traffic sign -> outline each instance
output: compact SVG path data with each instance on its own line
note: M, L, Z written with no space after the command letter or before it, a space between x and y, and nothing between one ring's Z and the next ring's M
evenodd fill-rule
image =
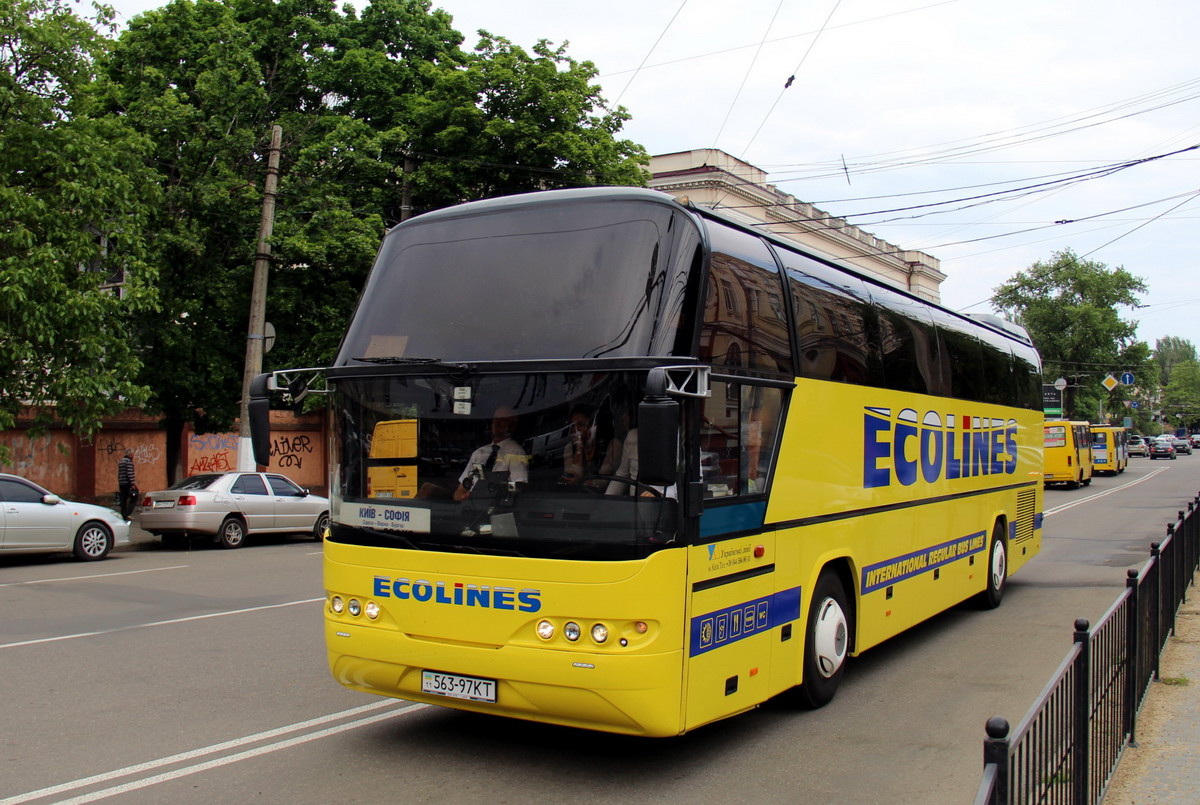
M1134 384L1135 380L1134 376L1132 372L1127 371L1120 374L1120 381L1122 385L1130 386Z
M1108 373L1102 382L1102 385L1110 392L1114 390L1121 383L1114 377L1112 373Z

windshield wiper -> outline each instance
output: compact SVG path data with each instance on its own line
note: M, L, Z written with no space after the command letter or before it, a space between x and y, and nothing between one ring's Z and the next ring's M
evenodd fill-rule
M378 364L405 366L428 366L435 367L458 373L466 373L474 370L471 365L464 363L447 363L438 358L411 357L397 356L372 356L355 358L356 361Z

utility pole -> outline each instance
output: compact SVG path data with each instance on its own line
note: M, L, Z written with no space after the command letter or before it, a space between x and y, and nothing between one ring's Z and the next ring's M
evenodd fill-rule
M262 208L255 260L250 306L240 413L239 445L237 467L238 471L253 471L256 467L251 444L249 412L249 391L251 382L255 376L261 372L265 330L265 310L268 270L271 257L269 240L272 236L282 129L276 124L272 129L267 174L264 185Z
M404 160L403 167L402 200L401 199L400 218L402 222L408 220L412 215L412 199L411 176L415 169L415 162L411 157L406 155Z

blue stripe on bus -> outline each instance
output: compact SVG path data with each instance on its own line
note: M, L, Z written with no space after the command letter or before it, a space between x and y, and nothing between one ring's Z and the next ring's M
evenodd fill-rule
M767 505L765 501L759 501L705 509L700 519L700 533L702 538L731 533L762 530Z
M987 546L987 531L978 531L950 541L942 543L865 567L861 570L861 594L866 594L903 580L911 578L985 550Z
M775 627L797 620L800 615L801 587L796 587L694 617L691 621L689 656L697 656L761 633Z

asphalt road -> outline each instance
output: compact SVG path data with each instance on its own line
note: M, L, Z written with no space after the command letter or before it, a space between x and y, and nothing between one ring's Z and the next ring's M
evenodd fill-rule
M955 609L856 659L835 702L817 712L796 711L775 703L673 740L632 739L458 713L344 691L327 674L321 632L322 595L319 545L275 537L232 552L203 546L187 551L145 542L93 565L46 557L0 557L0 802L241 803L652 803L970 803L981 776L983 724L993 714L1018 722L1068 651L1074 618L1098 620L1122 589L1126 568L1140 566L1177 511L1200 490L1199 455L1170 462L1135 459L1128 472L1078 490L1047 490L1043 553L1012 579L1003 606L993 612Z

